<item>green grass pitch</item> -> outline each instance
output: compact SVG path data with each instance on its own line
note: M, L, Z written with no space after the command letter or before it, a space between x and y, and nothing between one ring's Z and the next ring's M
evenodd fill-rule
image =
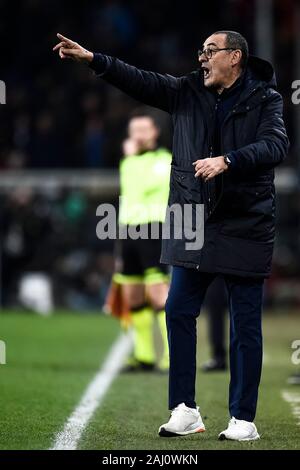
M155 374L120 375L113 383L102 404L93 417L83 434L79 444L79 449L123 450L128 449L159 450L244 449L300 449L300 427L289 403L282 399L282 390L300 394L300 386L288 386L286 380L289 374L297 372L297 367L291 363L291 344L293 340L300 339L299 316L292 312L269 312L264 316L265 358L256 423L262 439L252 443L233 443L228 441L218 442L217 435L227 425L228 373L203 374L199 371L197 381L197 399L207 429L205 433L180 438L164 439L157 435L158 426L168 420L169 414L167 407L167 376ZM119 325L114 319L101 315L84 314L80 315L67 312L56 312L52 317L46 318L19 312L0 312L0 340L6 341L7 355L7 365L0 365L0 392L1 400L0 423L0 449L46 449L51 447L57 434L62 428L66 420L79 401L84 391L98 369L119 333ZM206 322L203 314L199 320L198 365L208 357L208 347L206 339Z

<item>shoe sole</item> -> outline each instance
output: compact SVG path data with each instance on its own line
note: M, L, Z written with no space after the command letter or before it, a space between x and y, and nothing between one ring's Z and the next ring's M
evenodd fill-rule
M187 431L180 433L176 433L169 431L164 428L161 428L159 431L159 436L162 437L172 437L185 436L191 434L197 433L201 433L205 432L205 428L201 427L194 430Z
M227 440L231 440L241 442L253 441L261 439L260 438L260 436L258 435L252 438L237 439L233 439L227 438L225 434L224 435L223 433L218 436L218 440L222 441Z

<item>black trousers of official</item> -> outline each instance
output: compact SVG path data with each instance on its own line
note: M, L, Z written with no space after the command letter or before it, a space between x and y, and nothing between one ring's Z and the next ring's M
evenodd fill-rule
M233 275L223 274L228 293L230 320L230 363L229 412L231 417L248 421L253 421L255 417L262 364L262 337L261 324L264 279L254 278L246 278ZM196 407L195 396L196 362L196 345L197 341L196 322L208 287L217 274L200 272L189 268L173 267L171 283L168 298L166 304L166 317L168 333L170 360L169 385L169 408L172 409L182 402L189 407Z
M216 277L208 288L205 298L204 305L207 311L209 340L212 353L212 358L220 364L226 364L226 323L228 308L228 298L226 286L223 276L216 276Z

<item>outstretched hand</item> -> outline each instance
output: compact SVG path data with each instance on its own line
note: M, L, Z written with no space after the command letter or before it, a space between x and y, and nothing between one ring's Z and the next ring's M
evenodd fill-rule
M93 53L84 48L77 43L65 37L59 33L57 33L57 36L60 41L57 45L53 47L53 51L59 50L59 55L61 59L71 59L77 62L90 63L93 59Z

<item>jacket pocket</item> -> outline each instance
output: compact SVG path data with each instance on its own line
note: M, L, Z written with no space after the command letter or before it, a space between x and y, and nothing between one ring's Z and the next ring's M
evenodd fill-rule
M169 203L178 203L182 205L185 204L201 204L203 199L202 194L203 189L202 187L202 183L199 179L194 176L195 173L193 168L189 169L190 168L180 167L172 165L171 167L170 186L170 199Z
M237 184L237 187L228 188L224 191L221 203L224 214L234 216L247 213L251 210L256 210L261 211L264 213L269 212L273 197L273 185L268 182L257 182L253 183L249 183Z
M169 228L172 241L172 245L177 252L183 255L186 250L190 250L190 254L186 255L187 259L193 259L195 255L195 250L200 250L203 244L204 230L204 207L201 206L202 202L201 182L194 175L194 168L180 168L172 166L171 170L170 189L168 208L165 227Z
M225 194L222 203L222 216L223 222L221 228L221 232L225 235L247 239L266 241L274 238L275 206L275 196L272 183L264 182L246 183L239 186L237 190Z
M253 184L249 183L243 185L240 189L239 194L242 210L252 213L258 213L267 215L272 212L272 203L274 198L273 187L271 183L265 182L257 182Z

